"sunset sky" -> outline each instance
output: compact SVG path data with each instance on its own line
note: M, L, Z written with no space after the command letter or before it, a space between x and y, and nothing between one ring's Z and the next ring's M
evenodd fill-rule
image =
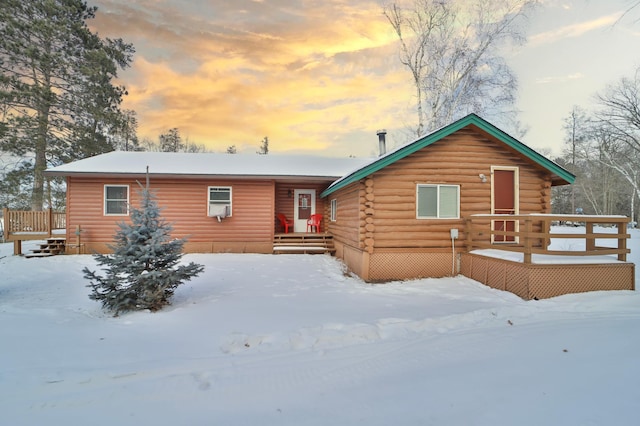
M387 128L389 148L408 142L408 127L415 125L414 100L410 73L400 65L395 35L382 14L381 2L366 0L244 0L224 1L204 0L88 0L100 9L90 26L102 36L125 39L137 48L132 67L119 75L130 93L122 107L137 111L140 137L153 138L176 126L184 138L220 153L235 144L239 152L255 152L264 136L269 136L271 153L304 153L331 156L377 156L377 129ZM521 141L546 153L559 154L563 141L562 121L575 104L590 108L593 95L625 75L631 77L640 63L640 9L618 21L632 0L547 0L530 16L527 45L503 53L520 81L518 106L522 123L530 129Z

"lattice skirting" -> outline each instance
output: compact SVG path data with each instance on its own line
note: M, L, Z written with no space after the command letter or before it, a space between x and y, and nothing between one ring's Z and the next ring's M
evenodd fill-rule
M494 288L509 291L525 299L538 299L554 297L564 294L603 290L634 290L634 263L578 264L555 264L551 265L518 263L474 254L464 253L461 257L461 274Z
M381 281L411 279L429 277L440 277L457 275L457 265L452 264L452 253L393 252L371 253L369 260L369 281Z

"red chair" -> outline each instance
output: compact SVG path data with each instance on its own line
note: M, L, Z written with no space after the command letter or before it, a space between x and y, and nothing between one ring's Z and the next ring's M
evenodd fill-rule
M321 214L312 214L308 220L307 221L307 231L308 233L311 228L311 232L314 232L314 228L317 233L321 232L321 223L323 215Z
M287 219L285 215L281 213L277 213L277 218L287 234L289 231L289 227L293 226L293 221Z

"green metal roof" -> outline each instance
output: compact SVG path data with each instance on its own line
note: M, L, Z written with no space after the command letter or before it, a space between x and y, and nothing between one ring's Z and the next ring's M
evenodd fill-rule
M520 153L558 177L560 181L571 184L575 181L575 175L499 129L475 114L470 114L451 124L422 137L413 142L388 153L336 181L320 195L324 197L354 182L364 178L416 152L470 125L474 126L500 141Z

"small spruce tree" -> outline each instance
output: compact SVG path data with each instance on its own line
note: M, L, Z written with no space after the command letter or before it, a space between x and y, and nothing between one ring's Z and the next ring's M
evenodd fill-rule
M167 305L177 286L197 276L204 270L203 266L192 262L187 265L177 266L181 259L183 246L185 239L172 239L170 235L172 226L161 217L160 212L147 180L147 187L140 186L141 204L139 209L131 208L131 223L119 222L114 245L108 246L114 253L110 255L95 254L94 258L106 273L104 277L99 275L85 267L83 270L85 279L91 280L89 286L92 290L90 298L101 302L103 307L117 315L121 312L146 309L156 311Z

